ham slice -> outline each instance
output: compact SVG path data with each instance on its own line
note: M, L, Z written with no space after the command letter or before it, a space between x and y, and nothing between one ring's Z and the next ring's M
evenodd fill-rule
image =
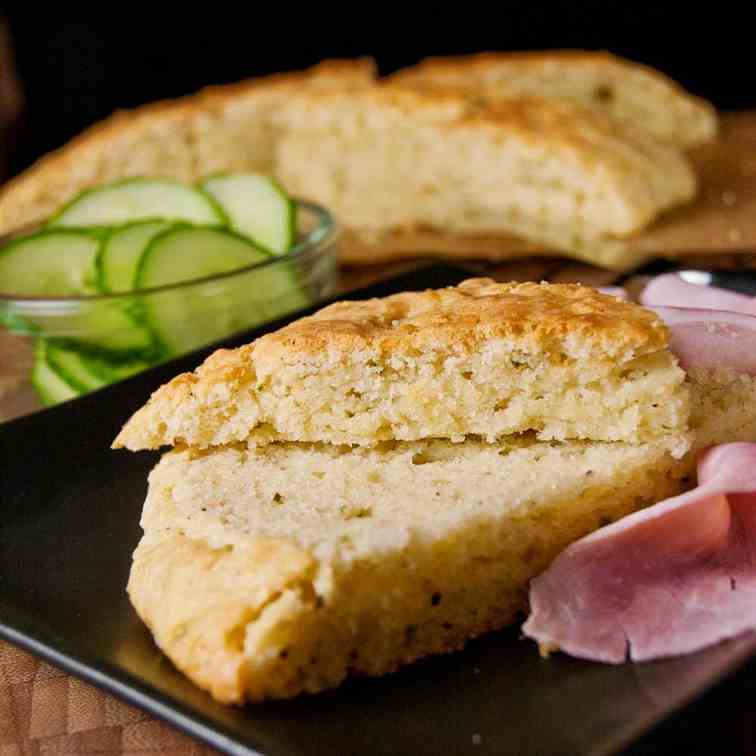
M657 312L670 329L670 348L677 356L683 368L728 366L745 373L756 376L756 299L713 287L692 285L684 281L676 274L664 274L653 279L643 291L640 303ZM626 291L621 287L603 287L600 291L622 299L628 299Z
M532 612L522 630L546 648L557 647L577 657L612 663L644 660L686 653L756 628L756 443L731 443L712 448L701 456L698 467L699 485L695 489L627 517L576 542L559 555L548 570L532 582L530 596Z
M756 301L750 297L711 286L699 286L685 282L676 273L659 275L649 283L641 294L640 303L656 311L671 329L670 348L678 357L683 368L696 367L715 367L725 365L750 374L756 373Z
M730 443L709 449L699 458L697 488L629 516L578 541L558 556L548 570L530 583L531 615L523 627L524 634L538 641L544 649L559 648L577 657L612 663L647 660L687 653L756 628L756 443ZM685 368L726 366L756 376L756 300L727 291L688 284L673 273L657 277L644 291L640 302L656 312L670 328L670 347Z
M729 366L740 372L756 375L756 317L733 312L661 306L652 306L648 308L654 310L670 329L670 349L678 358L683 368Z
M724 289L710 286L703 286L687 283L676 272L657 276L648 283L640 297L640 303L646 306L665 306L728 311L756 315L756 301L751 297Z

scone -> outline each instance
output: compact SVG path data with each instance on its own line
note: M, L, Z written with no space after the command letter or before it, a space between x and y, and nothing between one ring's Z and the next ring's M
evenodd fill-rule
M696 452L710 443L756 439L756 378L726 368L681 370L667 346L668 332L653 312L577 285L501 284L475 278L448 289L333 305L236 351L218 353L194 374L180 376L164 387L126 425L117 442L135 448L174 444L151 473L142 520L144 535L136 551L128 584L129 598L167 656L194 681L224 703L283 698L336 686L349 674L381 675L422 656L459 649L468 639L513 622L527 607L527 586L566 545L608 523L692 485Z
M126 425L114 443L134 450L178 444L201 448L243 441L250 445L286 441L373 446L383 441L443 438L459 441L473 434L491 443L508 435L532 431L539 440L583 439L637 443L664 438L679 457L688 447L689 398L683 371L667 348L667 329L654 313L580 285L500 284L488 279L470 279L456 287L419 293L405 293L382 299L335 304L237 350L216 352L194 373L180 375L157 391Z
M647 443L539 442L527 434L498 443L430 441L388 443L371 449L319 444L277 444L251 448L238 444L203 451L183 448L167 453L151 475L142 523L145 534L134 556L128 594L160 646L183 672L221 701L234 702L291 696L335 686L349 673L380 675L422 656L457 649L469 638L511 623L526 609L527 585L567 544L611 521L682 490L692 479L694 454L676 461L661 440ZM694 398L695 449L724 440L756 439L756 380L727 371L692 371L689 381Z
M447 58L430 58L414 66L402 70L390 77L391 82L420 87L447 87L462 88L471 93L493 89L502 95L514 97L525 94L568 100L601 112L614 119L644 131L656 139L674 144L686 149L711 140L715 137L717 129L716 113L711 105L687 92L670 78L651 68L607 53L570 50L545 52L489 53Z
M419 90L413 87L384 85L358 91L306 93L282 104L273 118L279 132L275 159L278 177L296 195L315 199L334 210L347 229L377 244L386 233L434 229L454 234L507 232L609 267L622 265L623 246L616 241L646 227L661 213L694 198L697 184L689 161L679 149L588 108L566 101L529 95L513 98L482 90L471 96L463 90Z
M350 673L380 675L425 655L458 649L470 638L513 622L526 605L527 585L568 544L601 525L676 492L675 461L660 442L641 445L537 442L531 436L499 444L438 441L401 442L371 449L319 444L276 444L250 449L241 444L205 450L180 449L167 453L152 473L142 521L144 536L135 553L128 588L130 599L165 654L194 681L224 703L286 697L336 686Z

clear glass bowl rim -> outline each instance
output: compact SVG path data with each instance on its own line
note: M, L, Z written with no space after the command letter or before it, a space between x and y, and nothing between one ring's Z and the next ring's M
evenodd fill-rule
M22 296L0 292L0 302L24 304L59 303L70 305L77 302L85 303L112 302L131 299L161 292L183 289L202 284L219 281L303 259L316 255L322 250L328 250L337 238L338 230L335 220L331 213L321 205L297 198L293 198L298 210L304 210L313 214L317 220L317 225L307 233L305 237L286 254L274 256L264 261L223 273L178 282L161 286L111 294L99 294L72 296L44 297Z

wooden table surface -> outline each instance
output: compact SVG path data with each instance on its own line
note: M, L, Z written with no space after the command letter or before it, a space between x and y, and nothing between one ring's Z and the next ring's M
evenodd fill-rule
M102 756L158 753L162 756L182 756L216 753L210 749L148 715L0 640L0 756L14 756L24 754L98 754ZM699 753L756 756L756 668L754 664L634 746L627 755ZM498 264L465 264L471 273L489 275L499 280L522 280L579 281L597 286L611 284L617 278L615 274L586 265L554 259L530 259ZM13 338L0 341L0 400L26 368L24 345ZM393 264L342 271L340 290L346 292L416 267L418 262L405 261ZM34 409L29 397L25 398L24 410Z

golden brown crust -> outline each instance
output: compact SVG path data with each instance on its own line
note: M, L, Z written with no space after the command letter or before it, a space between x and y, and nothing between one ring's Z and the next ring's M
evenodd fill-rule
M451 128L458 129L467 127L501 129L504 135L517 134L520 138L537 143L547 142L552 146L563 145L576 148L586 155L593 152L599 139L614 138L633 141L633 134L605 114L587 109L573 102L534 95L500 96L494 91L482 91L472 94L462 86L420 87L400 83L382 84L353 93L334 90L306 93L301 100L315 111L334 103L339 104L347 97L355 103L360 102L367 108L391 107L410 115L419 116Z
M498 338L524 340L533 347L549 351L554 343L569 337L595 347L598 352L632 350L640 355L666 347L667 333L665 327L652 312L577 284L497 283L490 278L467 279L457 287L419 292L407 292L380 299L336 303L258 340L253 347L253 358L261 358L272 352L285 352L293 358L332 349L358 349L370 345L385 354L439 348L450 351L475 350L485 341ZM206 364L209 375L230 374L234 352L217 353Z
M715 137L717 129L716 111L710 103L689 93L674 80L654 68L619 57L605 51L551 50L540 52L486 52L463 56L427 58L416 65L400 70L385 80L390 83L417 87L452 86L481 86L490 85L511 87L511 92L541 94L540 87L549 81L556 81L564 96L620 117L641 119L637 126L687 147L709 141ZM643 123L643 111L653 110L655 106L679 113L679 118L664 125ZM628 111L621 115L615 97L622 100ZM575 84L583 91L579 93L570 88ZM549 96L554 96L551 87L547 87ZM677 128L679 120L683 128Z
M256 359L274 356L289 362L327 350L351 350L372 346L387 354L430 348L459 351L476 349L482 342L496 338L530 339L546 349L552 342L570 336L597 346L598 350L633 351L640 355L663 349L667 342L667 329L653 312L578 284L496 283L492 279L480 278L466 280L456 287L398 294L382 299L338 302L240 348L216 350L194 373L183 373L154 393L175 406L200 382L206 384L223 384L230 388L249 382Z
M691 95L673 79L656 69L613 54L607 51L591 51L575 49L561 49L563 50L496 52L491 51L458 56L436 57L427 57L414 66L401 69L387 79L392 82L408 82L412 80L444 74L463 74L471 72L488 73L498 68L525 71L557 66L563 69L568 66L601 72L613 71L617 73L642 72L654 80L667 86L677 95L695 101L710 110L712 105Z

